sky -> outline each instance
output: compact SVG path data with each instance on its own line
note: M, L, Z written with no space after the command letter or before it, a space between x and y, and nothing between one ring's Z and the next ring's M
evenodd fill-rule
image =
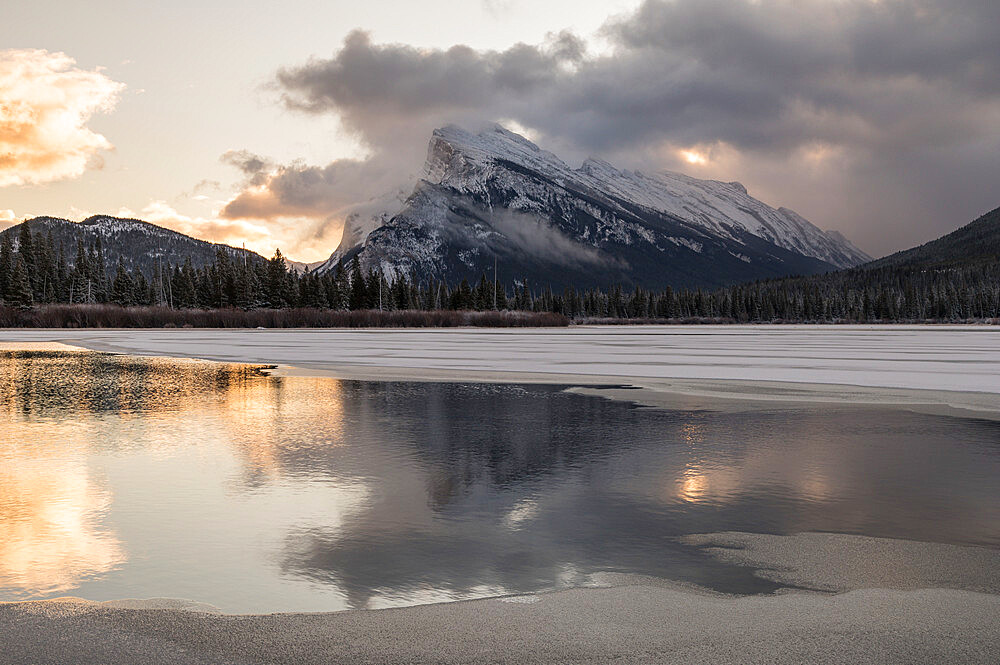
M498 121L573 163L595 155L626 169L681 171L697 177L742 181L754 196L772 205L792 208L822 228L838 230L871 255L882 255L941 236L1000 204L1000 3L993 0L629 0L333 1L269 3L224 0L162 3L38 1L5 5L0 23L0 228L40 214L80 220L95 213L137 217L199 237L308 261L323 260L336 248L346 214L385 193L410 189L420 173L431 129L451 122L470 128Z

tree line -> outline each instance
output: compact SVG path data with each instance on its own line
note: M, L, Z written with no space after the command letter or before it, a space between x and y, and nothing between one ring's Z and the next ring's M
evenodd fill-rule
M0 301L18 309L40 304L112 304L122 306L157 306L175 309L275 309L306 308L348 311L367 310L525 311L561 314L571 318L647 320L714 320L740 322L795 321L833 322L838 321L964 320L1000 317L1000 267L997 262L930 268L895 266L841 271L817 276L776 279L710 290L647 290L640 287L582 291L569 288L559 292L518 281L506 285L483 275L475 285L466 280L454 285L434 279L418 284L401 275L392 280L373 270L363 271L357 259L323 274L290 271L279 250L268 260L235 257L219 248L213 263L196 269L189 259L180 264L158 263L153 270L127 269L121 259L113 266L106 261L99 236L89 247L79 240L71 255L48 234L34 233L24 224L15 241L9 233L0 240Z

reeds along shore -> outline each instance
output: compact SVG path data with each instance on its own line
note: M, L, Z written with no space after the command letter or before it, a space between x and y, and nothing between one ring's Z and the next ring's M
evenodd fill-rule
M172 309L168 307L122 307L115 305L81 305L54 304L25 309L0 306L0 328L258 328L358 328L381 327L405 328L410 327L553 327L569 325L569 319L561 314L512 311L395 310L391 311L365 310L343 311L311 308L242 310L234 308L216 309Z
M316 328L428 328L483 327L509 328L522 327L563 327L573 324L606 325L729 325L745 323L735 319L718 317L630 318L568 317L559 313L509 310L495 311L437 310L335 310L312 308L242 310L237 308L195 309L175 309L163 306L123 307L111 304L47 304L25 309L0 305L0 328ZM887 320L865 321L839 320L790 320L776 319L766 322L773 324L890 324L894 323L925 324L958 323L999 325L1000 319L968 319L955 321L929 320Z

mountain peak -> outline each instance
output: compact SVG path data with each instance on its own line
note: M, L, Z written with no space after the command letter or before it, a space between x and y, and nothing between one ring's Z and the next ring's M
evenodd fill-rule
M614 165L607 161L590 155L582 164L579 170L581 172L596 177L611 175L616 177L621 174Z
M514 163L522 167L552 171L570 171L569 167L555 155L542 149L530 140L495 123L491 123L475 134L455 125L449 125L434 130L429 143L424 172L428 180L435 183L461 182L471 173L490 168L497 160Z
M734 281L853 266L869 258L848 243L824 232L790 210L776 209L750 196L740 183L698 179L680 173L621 170L606 160L590 156L577 170L528 139L495 123L473 133L453 124L433 130L428 146L424 180L418 181L409 197L394 209L347 220L343 241L322 271L358 253L363 263L389 274L409 274L415 278L475 279L498 258L514 276L556 284L720 285Z

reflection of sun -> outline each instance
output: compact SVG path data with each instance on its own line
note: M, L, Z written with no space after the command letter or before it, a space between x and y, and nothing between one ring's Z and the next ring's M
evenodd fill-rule
M816 472L803 472L799 484L799 488L801 496L812 501L825 501L830 499L834 492L834 490L828 478Z
M6 443L0 461L0 580L0 590L24 597L44 595L74 588L86 577L106 572L124 562L126 558L119 539L101 529L100 522L112 502L110 493L95 484L82 462L66 462L40 452L38 448Z
M707 493L709 484L707 476L698 472L694 469L687 469L679 482L680 486L678 492L680 498L685 501L690 502L697 502L703 499Z
M681 434L686 444L691 444L700 442L703 436L703 427L701 424L694 422L685 422L681 427Z

